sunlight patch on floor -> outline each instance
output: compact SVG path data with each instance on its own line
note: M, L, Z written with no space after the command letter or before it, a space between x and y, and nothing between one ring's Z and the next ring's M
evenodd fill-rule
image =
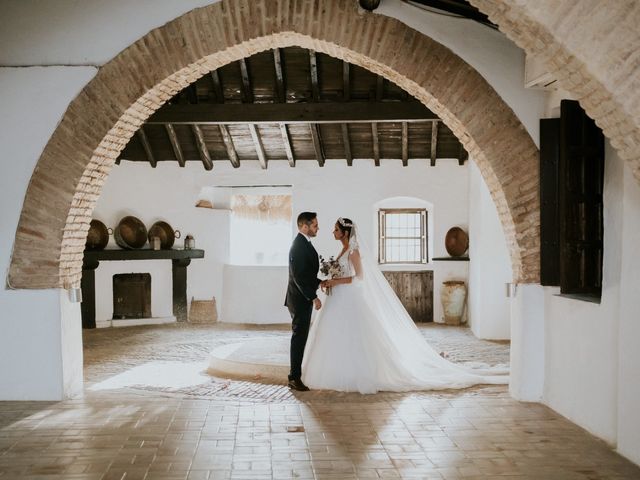
M164 388L183 388L203 384L210 381L210 377L206 374L207 362L196 362L186 363L182 362L154 361L135 367L88 387L88 390L96 391L117 389L135 386L146 386Z

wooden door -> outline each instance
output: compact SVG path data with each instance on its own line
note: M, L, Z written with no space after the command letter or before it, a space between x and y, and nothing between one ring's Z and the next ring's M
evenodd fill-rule
M384 271L383 274L411 317L415 322L433 322L433 271Z

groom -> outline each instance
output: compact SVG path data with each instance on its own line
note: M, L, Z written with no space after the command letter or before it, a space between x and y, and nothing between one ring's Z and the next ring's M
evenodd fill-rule
M321 308L321 302L316 293L321 282L317 277L319 266L318 255L310 240L317 235L319 227L316 212L303 212L298 216L297 223L299 233L294 240L289 253L289 277L285 303L292 318L292 334L290 352L290 359L291 369L288 378L288 386L292 389L300 391L308 391L309 389L301 380L301 367L309 330L313 306L317 310Z

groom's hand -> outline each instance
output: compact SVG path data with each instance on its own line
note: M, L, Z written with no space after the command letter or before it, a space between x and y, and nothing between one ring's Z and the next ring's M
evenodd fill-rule
M313 301L314 307L317 311L318 310L322 307L322 304L319 298L316 297Z

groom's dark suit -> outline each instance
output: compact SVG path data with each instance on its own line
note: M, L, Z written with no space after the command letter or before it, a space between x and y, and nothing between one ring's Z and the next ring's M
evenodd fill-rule
M299 233L294 240L289 253L289 277L285 303L292 318L292 333L290 353L291 370L289 376L289 380L295 380L300 379L302 361L309 330L313 304L320 281L317 277L319 266L318 254L309 240L303 235Z

